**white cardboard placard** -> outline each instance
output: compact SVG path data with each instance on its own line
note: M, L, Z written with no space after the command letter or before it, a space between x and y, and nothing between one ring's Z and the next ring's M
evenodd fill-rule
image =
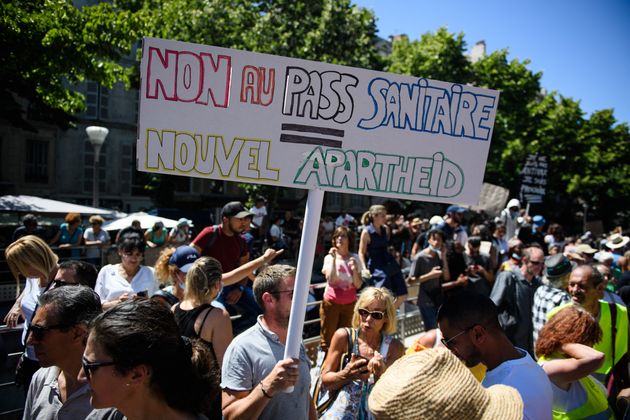
M297 59L153 38L144 38L141 68L140 110L137 145L137 169L142 171L307 189L364 194L412 200L477 204L482 183L499 97L498 91L458 84Z

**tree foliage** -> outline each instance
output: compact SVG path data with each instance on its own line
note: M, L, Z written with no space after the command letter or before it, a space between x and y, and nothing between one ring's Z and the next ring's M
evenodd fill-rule
M68 85L88 79L110 88L119 81L129 85L129 71L120 62L121 57L130 53L133 45L140 35L141 22L133 12L115 9L111 3L104 2L96 5L76 8L70 0L14 0L0 3L0 113L14 125L28 126L25 121L20 100L26 98L32 111L45 120L53 121L64 127L72 120L71 115L85 110L84 96L68 88Z
M411 41L405 36L395 39L387 65L388 71L496 89L500 91L500 99L486 171L486 181L510 188L512 195L517 195L520 183L520 170L526 156L531 153L539 153L549 156L550 164L545 210L549 216L571 221L578 202L586 202L594 212L590 217L599 217L609 224L618 223L626 210L624 206L630 199L630 134L626 123L618 124L611 109L599 111L586 118L578 102L554 92L545 93L540 83L542 75L528 69L529 61L508 60L508 49L496 51L472 63L465 55L464 34L455 35L442 28L434 33L425 33L419 40Z
M292 57L381 70L382 62L374 43L376 35L375 18L371 12L351 4L350 0L266 0L262 1L240 0L118 0L117 5L142 14L147 22L146 35L158 37ZM277 187L254 184L238 184L251 200L261 195L268 199L270 208L275 207L278 194ZM168 188L160 184L160 177L154 177L154 188L161 189Z
M147 35L165 38L245 50L368 68L380 68L381 62L374 44L376 33L375 18L371 12L351 4L350 0L265 0L261 1L241 0L146 0L141 3L137 0L119 0L117 4L122 7L140 10L148 21Z

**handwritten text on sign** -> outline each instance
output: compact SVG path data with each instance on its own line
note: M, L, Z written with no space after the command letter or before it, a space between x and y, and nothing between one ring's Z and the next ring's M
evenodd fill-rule
M456 84L295 59L194 44L146 38L143 49L138 148L138 170L300 188L312 188L427 201L476 203L481 186L498 102L498 92Z

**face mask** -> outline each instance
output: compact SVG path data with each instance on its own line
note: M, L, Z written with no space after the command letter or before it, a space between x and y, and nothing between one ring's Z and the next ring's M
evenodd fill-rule
M518 261L522 260L521 259L521 256L515 253L513 253L512 256L512 258Z
M440 250L432 245L429 245L429 249L430 247L431 251L438 253L439 253Z
M185 290L185 281L183 282L178 282L178 286L181 290Z

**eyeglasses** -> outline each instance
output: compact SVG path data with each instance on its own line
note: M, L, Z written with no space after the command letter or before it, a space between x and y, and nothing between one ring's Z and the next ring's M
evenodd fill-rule
M377 320L381 320L385 317L385 313L381 311L370 311L364 308L360 308L359 307L358 312L361 317L363 317L367 318L368 315L372 317L373 319Z
M27 330L26 338L28 338L31 333L33 338L39 341L43 340L47 332L53 330L59 330L66 329L71 327L71 325L62 324L58 325L47 326L43 326L35 324L30 324Z
M466 333L476 326L476 324L473 325L465 329L459 333L449 339L443 338L440 340L442 344L446 347L450 349L452 349L451 343L460 336Z
M294 289L291 289L287 290L282 290L271 293L275 295L278 294L285 293L289 293L289 297L292 298L293 298L294 293Z
M93 372L94 372L99 368L105 366L111 366L115 365L115 362L111 361L107 362L91 362L84 357L82 359L82 366L88 381L91 380L91 376Z
M540 265L544 264L544 261L534 261L530 260L529 262L534 265L540 266Z

